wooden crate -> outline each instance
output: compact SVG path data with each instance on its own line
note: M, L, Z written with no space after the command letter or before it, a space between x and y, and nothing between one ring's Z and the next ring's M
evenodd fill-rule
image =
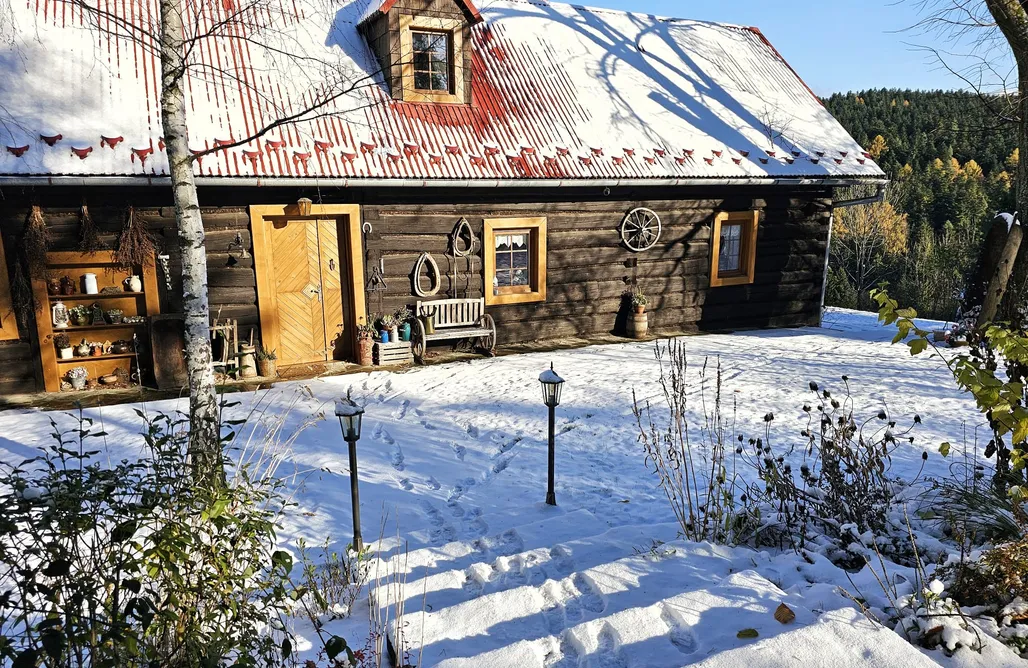
M377 366L384 366L410 364L414 362L411 344L410 342L399 341L401 342L385 343L376 342L373 347L373 363Z

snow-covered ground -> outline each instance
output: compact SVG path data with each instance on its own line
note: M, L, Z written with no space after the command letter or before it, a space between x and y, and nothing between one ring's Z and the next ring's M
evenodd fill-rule
M904 639L867 621L837 589L853 589L844 572L822 559L812 564L793 554L679 541L673 514L644 461L631 408L631 394L660 401L653 343L628 342L553 352L474 360L391 373L386 371L280 384L265 394L241 396L244 405L260 403L265 417L287 415L288 432L325 413L296 436L289 462L304 476L282 541L349 542L352 526L346 446L332 412L334 399L348 392L366 408L363 439L358 444L363 536L405 572L405 634L426 666L721 666L1013 666L1023 662L1001 644L989 643L981 656L963 649L953 656L917 650ZM774 412L778 442L800 439L811 380L840 394L847 375L857 409L870 417L884 406L902 424L918 413L924 423L894 457L893 475L946 476L951 462L937 454L939 442L950 441L956 457L983 423L971 400L956 389L942 361L889 344L894 331L880 327L872 314L832 310L823 327L690 337L684 341L694 365L696 420L700 422L699 367L721 360L725 399L742 435L763 435L765 413ZM34 454L31 448L48 440L50 416L69 427L73 418L33 410L0 413L0 455L9 461ZM537 376L551 363L567 382L557 414L557 508L546 506L546 417ZM130 405L88 411L102 422L117 456L138 450L139 421ZM360 647L367 632L367 601L348 620L329 627ZM883 596L870 573L862 572L852 578L868 600ZM782 626L772 615L783 601L796 613L796 621ZM146 406L149 412L174 410L184 405L173 401ZM737 638L742 629L756 629L758 638Z

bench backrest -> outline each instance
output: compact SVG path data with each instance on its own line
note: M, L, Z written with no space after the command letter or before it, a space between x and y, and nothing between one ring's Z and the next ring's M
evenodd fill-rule
M434 328L441 328L469 326L476 325L485 312L485 301L483 297L476 299L447 299L419 302L415 305L417 316L428 315L434 316Z

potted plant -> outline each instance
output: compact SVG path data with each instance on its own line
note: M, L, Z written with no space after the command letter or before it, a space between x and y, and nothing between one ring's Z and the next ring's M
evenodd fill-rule
M648 300L644 294L636 290L631 292L630 295L631 302L635 313L640 314L645 313L645 308L648 303Z
M391 340L395 342L398 338L396 319L393 314L387 314L380 317L380 334L382 343L389 343Z
M80 305L69 309L70 319L75 326L85 326L89 324L90 312L88 308Z
M110 324L118 324L122 322L124 311L120 309L110 309L106 311L106 318Z
M366 324L360 324L357 331L358 343L358 363L362 366L371 366L373 361L373 357L372 353L373 349L374 339L376 332L373 326Z
M71 369L67 372L67 377L74 390L81 390L85 389L88 373L85 367L79 366Z
M59 333L54 336L54 345L57 350L59 359L71 359L74 355L68 335L64 333Z
M272 378L277 377L277 355L275 349L269 350L259 344L256 351L256 355L259 375L262 377Z
M406 342L411 340L411 326L410 321L413 316L413 311L406 306L402 306L393 315L399 327L400 340Z

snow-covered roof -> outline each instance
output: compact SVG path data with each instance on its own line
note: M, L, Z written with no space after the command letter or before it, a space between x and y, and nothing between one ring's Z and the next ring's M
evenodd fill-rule
M881 179L884 173L828 112L757 29L533 1L483 0L478 8L484 20L473 28L472 106L398 102L391 98L357 23L383 6L383 0L262 0L275 32L262 35L272 48L261 50L242 27L199 43L187 81L188 127L193 151L217 150L196 163L195 174L205 177L458 180L620 180L812 178ZM137 40L97 35L84 13L66 0L41 0L12 6L19 31L14 43L0 45L0 175L161 176L168 172L158 100L160 72L154 31L158 0L103 4L104 9L150 29ZM315 114L241 146L227 147L281 117L297 113L315 99L333 99ZM233 12L234 0L203 3L198 28L217 25ZM326 93L332 76L354 82L353 89L337 97ZM311 55L309 62L279 56L275 50Z

